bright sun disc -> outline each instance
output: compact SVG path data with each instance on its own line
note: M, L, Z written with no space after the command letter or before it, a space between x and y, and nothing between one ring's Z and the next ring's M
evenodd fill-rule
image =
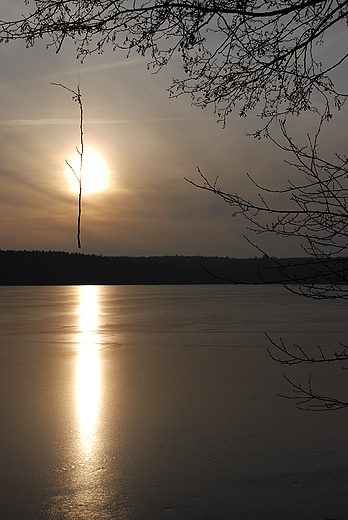
M98 153L91 149L85 149L83 156L82 179L82 193L85 194L99 192L108 189L108 178L109 174L107 166L104 160ZM80 159L77 153L69 162L69 163L79 177L80 165ZM76 191L77 180L70 168L69 169L69 178L72 188Z

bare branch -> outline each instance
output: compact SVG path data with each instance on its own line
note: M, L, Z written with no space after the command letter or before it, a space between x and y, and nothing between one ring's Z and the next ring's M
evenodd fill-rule
M292 349L286 347L281 337L279 343L277 343L266 334L267 338L272 345L279 352L277 356L268 348L267 350L271 358L281 364L287 365L308 364L317 364L323 363L327 364L337 362L341 363L345 361L348 362L348 346L341 345L342 349L340 352L333 350L332 356L325 356L320 346L316 347L319 355L315 356L309 356L305 350L297 344L293 344Z
M348 402L331 397L315 393L312 388L311 377L310 375L306 387L301 386L301 384L297 384L290 380L287 376L283 375L284 379L289 383L292 388L293 394L289 396L289 395L276 394L281 397L296 401L297 408L308 411L330 411L337 410L348 407Z
M335 88L331 75L332 71L345 63L348 55L343 46L341 54L332 58L325 68L321 62L321 51L325 36L347 21L348 0L337 3L331 0L245 0L204 0L200 1L136 0L131 3L127 0L86 0L80 3L73 0L33 0L22 17L18 20L0 21L0 42L23 39L28 47L45 37L49 38L48 47L53 45L58 53L67 39L72 39L76 44L78 57L82 60L91 53L102 53L105 47L111 46L113 50L119 49L149 57L149 68L156 72L169 63L174 56L181 55L183 71L182 77L174 79L169 91L172 97L188 93L194 104L201 107L213 105L218 118L224 124L229 113L237 108L241 117L256 109L263 119L264 129L268 127L269 123L289 114L318 109L313 100L313 94L320 93L325 105L324 111L329 117L332 105L340 108L347 98L347 93L341 93ZM262 130L257 130L254 135L259 136Z
M256 202L237 193L233 193L222 190L217 183L217 176L213 183L198 169L201 182L188 181L194 186L217 195L233 208L233 216L241 215L246 220L248 229L259 235L268 234L282 238L297 238L309 260L302 264L306 276L298 276L299 264L283 263L272 257L272 265L262 269L277 271L277 282L283 283L290 291L307 297L323 299L348 298L348 158L336 155L336 163L318 156L318 141L323 122L322 116L314 137L308 136L307 146L300 146L294 143L293 139L288 135L285 123L279 123L284 140L282 145L270 136L274 143L287 154L292 154L294 161L286 161L304 176L304 182L296 183L290 180L284 188L265 187L256 182L249 174L248 177L258 191ZM262 254L267 256L264 250L248 239ZM268 195L272 195L272 201L277 200L277 204L268 200ZM261 272L261 280L266 281Z
M66 163L72 171L76 178L79 184L78 209L77 232L77 240L78 248L81 248L81 227L82 205L82 169L83 165L84 145L83 118L84 113L83 108L82 97L80 88L78 85L76 91L67 87L60 83L51 83L52 85L61 87L62 88L73 94L72 99L77 102L79 106L80 118L80 122L79 126L80 130L80 150L76 146L76 150L80 157L79 166L79 173L77 174L75 170L69 163L66 159L65 161Z
M259 236L266 233L275 237L296 238L301 241L302 250L306 253L307 258L284 262L268 255L260 245L245 237L263 256L259 269L260 283L282 283L290 292L313 299L348 299L348 157L336 155L336 161L330 161L318 155L319 137L325 117L321 115L315 136L308 135L306 146L298 146L287 132L285 121L279 123L284 140L281 144L268 134L269 139L284 152L292 155L292 161L285 161L303 175L302 183L288 180L284 188L264 187L247 175L258 192L256 202L240 195L222 190L217 183L218 176L212 182L198 169L201 182L187 181L192 185L216 195L233 208L234 216L239 215L246 219L248 228ZM348 370L348 346L339 342L339 348L331 348L328 354L324 353L323 348L318 344L314 351L295 343L289 348L282 340L276 341L266 334L271 346L267 350L272 360L287 366L337 364L344 370ZM284 376L292 389L292 394L281 396L295 401L299 409L314 411L338 410L348 406L345 400L319 393L313 391L310 374L307 386L295 383L288 377ZM232 278L226 276L225 281L236 283Z

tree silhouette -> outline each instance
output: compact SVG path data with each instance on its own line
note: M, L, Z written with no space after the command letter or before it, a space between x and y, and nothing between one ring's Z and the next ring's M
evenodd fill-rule
M309 258L302 263L306 268L305 275L299 275L300 262L285 264L274 257L269 256L257 243L248 239L263 255L268 257L270 263L266 268L260 269L260 283L273 283L269 271L273 271L277 281L281 280L286 289L301 296L314 299L348 299L348 157L336 154L336 162L318 156L319 137L325 117L321 117L317 132L312 139L308 134L308 146L300 146L288 135L285 122L279 123L284 141L280 143L268 135L271 140L287 154L292 155L292 160L285 161L302 174L301 182L287 181L287 185L282 189L262 186L248 176L256 190L256 199L247 198L239 194L225 191L218 186L218 178L211 182L199 169L200 182L188 181L195 186L216 195L233 208L235 216L240 216L246 219L248 230L259 236L266 234L281 238L295 238L300 242L303 252ZM331 347L331 354L324 354L321 347L317 346L317 355L310 355L303 346L295 344L290 347L286 346L281 339L277 342L267 336L271 344L270 354L272 359L284 365L291 366L297 365L340 364L343 369L348 369L348 345L340 344L336 347ZM313 390L311 374L305 386L293 382L289 377L285 377L292 387L293 393L287 397L296 401L301 409L314 410L332 410L347 407L348 401L340 398L325 396ZM226 281L235 282L232 278L227 278ZM264 275L267 269L267 282Z
M149 67L157 71L167 64L174 56L181 55L184 76L174 80L170 90L172 96L189 93L194 104L203 107L213 105L221 122L237 106L241 116L256 108L265 120L264 127L277 117L316 109L312 94L321 93L327 116L330 112L331 101L339 107L347 98L334 87L332 71L344 63L348 53L343 45L341 55L330 57L325 52L324 37L338 30L346 30L348 0L200 0L136 0L130 3L126 0L86 0L82 2L74 0L35 0L27 4L27 11L20 19L0 22L0 36L2 43L21 38L29 47L47 35L58 53L67 38L74 39L80 59L94 52L102 53L108 44L114 49L124 49L128 53L133 50L149 59Z
M282 238L296 238L300 243L303 253L311 259L310 270L306 272L305 278L298 277L291 264L281 265L275 257L270 257L273 264L271 268L281 274L284 285L291 291L304 296L317 299L348 299L348 160L346 156L335 155L336 161L328 160L318 155L319 138L323 122L322 116L314 139L309 134L307 146L302 146L296 143L288 133L284 122L280 122L283 139L283 145L268 134L269 139L284 152L293 159L284 161L301 173L301 182L296 183L290 179L284 188L277 189L260 185L249 174L248 177L256 190L257 198L248 199L237 193L226 192L218 186L218 178L211 182L198 168L201 182L187 181L195 186L218 196L233 208L233 216L241 215L247 222L247 228L258 236L266 234ZM269 256L258 244L253 243L263 255ZM273 202L267 201L270 196Z

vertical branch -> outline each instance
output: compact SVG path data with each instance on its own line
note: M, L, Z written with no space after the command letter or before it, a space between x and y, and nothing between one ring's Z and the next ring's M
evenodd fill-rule
M78 210L78 215L77 236L78 248L81 248L81 223L82 201L82 173L83 159L84 147L83 124L83 108L80 88L78 85L77 90L77 97L76 99L79 104L80 112L80 142L81 150L76 149L80 156L80 161L79 184L79 189Z
M76 146L76 150L80 157L79 175L75 170L70 163L66 159L65 161L75 176L79 184L78 210L77 233L77 240L78 248L81 248L81 226L82 204L82 169L83 165L84 145L83 118L83 108L82 97L81 93L80 86L77 86L77 92L71 89L62 84L58 83L52 83L52 85L59 86L72 93L73 95L72 99L79 104L80 116L80 149Z

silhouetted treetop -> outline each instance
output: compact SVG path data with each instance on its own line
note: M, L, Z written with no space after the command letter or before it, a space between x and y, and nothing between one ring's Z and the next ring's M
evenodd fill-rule
M37 40L49 36L58 53L67 37L76 41L78 55L81 59L93 52L101 53L108 44L114 49L134 50L150 59L149 67L156 71L165 65L176 55L181 55L183 66L183 77L173 81L170 91L172 96L189 93L194 104L203 107L213 105L222 122L236 105L243 116L255 108L268 121L285 114L313 110L313 94L318 91L324 98L327 114L330 115L330 102L334 101L339 107L346 97L337 91L330 76L331 72L345 61L348 54L343 44L341 55L328 58L323 39L328 30L346 29L347 15L347 1L315 0L201 0L184 1L156 0L36 0L31 2L25 1L27 12L17 20L0 22L1 42L22 38L29 47ZM325 65L320 61L325 54Z

